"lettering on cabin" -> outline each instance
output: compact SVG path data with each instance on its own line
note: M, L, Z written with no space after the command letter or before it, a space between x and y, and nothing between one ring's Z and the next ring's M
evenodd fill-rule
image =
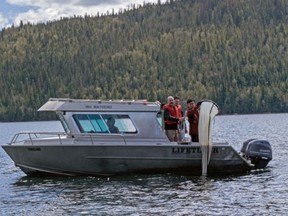
M90 105L86 105L85 108L88 109L93 109L91 108L98 109L112 109L112 105L92 105L94 106Z
M193 153L201 153L201 148L199 147L173 147L172 149L172 153L188 154ZM212 153L219 153L219 149L217 147L213 147L212 149Z

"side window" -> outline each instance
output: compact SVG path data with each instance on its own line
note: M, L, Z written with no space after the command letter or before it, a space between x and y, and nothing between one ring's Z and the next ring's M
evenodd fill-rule
M132 121L131 120L128 115L119 115L103 114L100 116L102 116L106 123L109 129L110 133L137 133L137 131Z
M100 115L95 114L92 114L88 115L92 124L96 131L97 132L107 132L107 127L105 123L101 117L100 116Z
M133 123L129 117L128 115L104 114L101 115L97 114L74 114L73 117L81 133L137 133L137 131Z
M74 114L73 117L81 133L103 133L108 132L107 126L106 125L101 118L100 115L94 114Z

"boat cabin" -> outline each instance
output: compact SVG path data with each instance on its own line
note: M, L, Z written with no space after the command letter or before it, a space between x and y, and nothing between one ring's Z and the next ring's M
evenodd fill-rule
M96 100L88 100L55 98L51 98L37 111L55 111L66 133L68 134L89 133L95 133L98 135L107 135L120 134L123 136L131 136L139 138L158 138L167 139L163 127L163 116L161 111L160 104L149 102L145 100L112 100L108 101Z

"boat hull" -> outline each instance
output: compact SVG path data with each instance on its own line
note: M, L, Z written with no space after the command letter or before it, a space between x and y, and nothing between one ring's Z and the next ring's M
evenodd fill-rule
M197 175L201 174L202 164L202 156L200 144L184 145L175 144L159 145L106 145L77 145L2 145L3 148L15 163L24 172L28 175L74 175L105 176L129 174L170 173L189 175ZM208 167L208 175L221 174L228 174L249 172L253 168L250 163L237 153L231 146L224 143L213 146L211 157Z

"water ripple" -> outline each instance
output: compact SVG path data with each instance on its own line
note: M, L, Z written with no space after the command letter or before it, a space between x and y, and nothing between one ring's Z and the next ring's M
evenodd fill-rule
M78 215L134 215L138 216L155 215L169 215L173 216L204 215L230 215L286 215L288 211L288 185L287 148L288 114L276 114L272 115L217 116L214 125L214 140L225 140L233 145L238 151L241 147L242 142L251 138L267 139L271 142L273 150L273 159L266 170L250 172L250 174L237 176L201 177L169 175L141 175L107 178L86 177L52 178L38 178L26 177L13 163L6 155L1 148L0 153L0 171L1 175L0 190L0 215ZM9 131L18 124L6 124L0 123L0 129ZM29 123L28 125L31 129L40 127L40 123ZM6 142L9 138L1 136L1 140ZM54 129L56 123L50 122L50 126ZM27 125L21 123L19 127L23 128Z

